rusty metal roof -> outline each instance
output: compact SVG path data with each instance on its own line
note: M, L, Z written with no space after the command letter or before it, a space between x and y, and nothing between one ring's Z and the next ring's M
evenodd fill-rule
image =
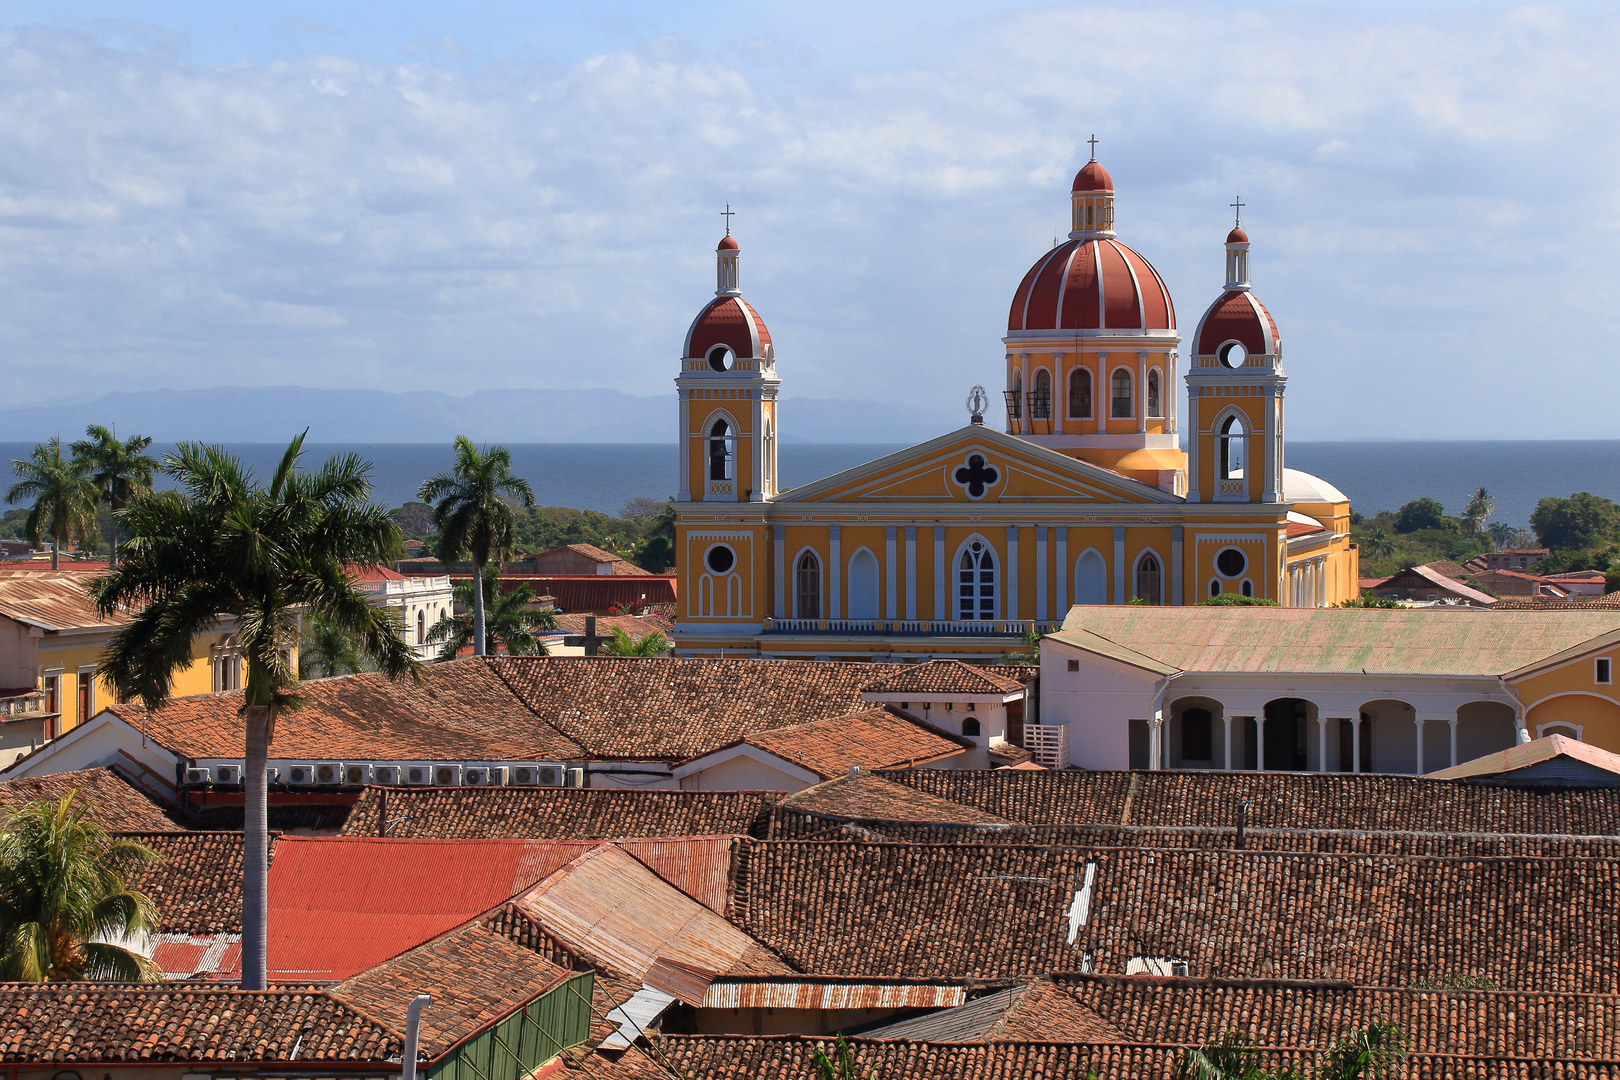
M128 624L129 616L120 612L107 618L98 613L85 588L92 577L82 572L65 571L0 569L0 614L48 631L115 629Z
M813 977L791 978L722 979L710 984L702 999L702 1008L874 1009L946 1008L962 1005L966 1000L966 990L962 985L926 980L892 979L861 979L853 980Z

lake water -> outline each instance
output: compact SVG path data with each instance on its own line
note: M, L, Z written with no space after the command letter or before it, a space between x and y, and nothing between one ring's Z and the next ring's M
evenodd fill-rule
M1538 498L1585 490L1620 502L1620 441L1548 441L1464 442L1436 441L1289 443L1286 465L1319 475L1347 493L1355 509L1369 516L1422 496L1436 497L1451 513L1459 512L1474 489L1483 485L1495 495L1496 519L1524 528ZM569 506L616 514L631 497L666 498L674 493L679 447L670 443L646 444L509 444L515 473L529 479L541 505ZM317 463L332 454L353 451L374 462L375 498L393 507L410 500L425 477L451 466L451 450L446 444L309 444L305 463ZM891 444L781 444L779 452L783 485L796 487L902 448ZM229 447L263 477L272 473L285 445L235 444ZM0 441L0 461L26 456L32 444ZM159 454L172 447L154 444Z

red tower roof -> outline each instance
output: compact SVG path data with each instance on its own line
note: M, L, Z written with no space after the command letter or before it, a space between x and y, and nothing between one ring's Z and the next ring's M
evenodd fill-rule
M1223 342L1237 340L1249 354L1276 354L1280 346L1280 337L1272 315L1249 290L1227 290L1215 301L1202 317L1194 337L1195 353L1199 355L1214 354Z
M1049 251L1027 272L1012 301L1008 325L1008 332L1107 329L1175 330L1173 302L1164 283L1150 263L1138 253L1116 240L1071 240Z
M764 348L771 343L769 331L755 310L739 296L721 296L707 304L693 322L686 336L684 355L689 358L705 356L714 345L723 343L729 346L738 357L753 358L762 356Z
M717 250L738 250L739 244L729 233L718 243Z
M1228 235L1225 242L1229 244L1234 243L1249 243L1249 238L1245 231L1239 227L1235 227Z
M1072 186L1072 192L1089 192L1093 191L1110 192L1114 190L1111 176L1101 164L1095 160L1091 160L1077 173Z

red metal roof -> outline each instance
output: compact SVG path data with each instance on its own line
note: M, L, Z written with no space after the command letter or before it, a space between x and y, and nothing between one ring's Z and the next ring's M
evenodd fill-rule
M718 243L717 250L738 250L739 246L736 240L728 234Z
M687 333L685 357L702 357L716 344L727 344L737 356L748 358L762 356L764 347L772 343L769 331L755 310L739 296L721 296L710 302L697 316Z
M1280 337L1271 314L1249 290L1229 290L1221 294L1201 318L1194 338L1196 354L1213 355L1222 343L1233 340L1241 342L1248 353L1259 355L1274 355L1280 346Z
M1009 314L1008 332L1086 329L1128 329L1163 330L1175 328L1174 308L1167 288L1153 266L1137 252L1114 239L1071 240L1047 252L1029 270L1016 291Z
M1226 243L1248 243L1249 239L1245 231L1239 227L1235 227L1228 235L1226 239Z
M1100 163L1093 159L1077 172L1072 187L1073 192L1088 192L1092 191L1109 192L1114 190L1113 183L1110 174Z

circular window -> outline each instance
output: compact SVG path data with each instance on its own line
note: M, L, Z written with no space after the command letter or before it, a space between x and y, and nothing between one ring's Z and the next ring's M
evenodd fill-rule
M731 349L724 345L716 345L707 354L708 363L711 369L718 372L730 370L733 366L735 357Z
M717 574L724 574L730 572L735 563L735 555L729 547L717 544L708 549L705 558L706 564L710 571Z
M1246 360L1247 353L1243 345L1237 342L1232 342L1222 346L1219 355L1223 365L1232 369L1241 368Z
M1237 548L1228 547L1219 552L1215 561L1216 568L1221 575L1228 578L1233 578L1242 574L1247 566L1246 556Z

